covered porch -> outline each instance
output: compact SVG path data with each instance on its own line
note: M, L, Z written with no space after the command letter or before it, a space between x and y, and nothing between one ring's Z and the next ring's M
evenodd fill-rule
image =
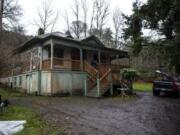
M82 46L67 46L60 44L52 43L50 44L42 47L42 60L40 65L40 69L43 71L66 71L66 73L71 73L71 71L77 71L80 73L86 73L88 77L84 80L81 81L83 82L85 87L83 92L85 96L96 97L100 97L104 94L109 90L111 90L111 94L113 94L113 83L119 81L120 74L120 70L125 67L128 67L128 65L125 65L118 62L117 63L113 63L114 60L124 58L128 58L120 53L119 51L112 49L107 49L95 48L89 47L89 48ZM54 80L55 83L59 80Z
M98 70L101 70L103 73L103 70L108 68L117 69L127 66L120 63L113 64L112 61L123 57L116 53L109 51L98 49L87 49L83 48L69 47L58 44L51 44L43 47L42 48L42 59L40 65L40 69L43 70L60 70L79 71L84 71L87 64L88 64Z

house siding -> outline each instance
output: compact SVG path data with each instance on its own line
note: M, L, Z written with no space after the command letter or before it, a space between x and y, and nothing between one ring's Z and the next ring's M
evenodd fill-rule
M72 72L60 71L56 71L58 72L53 72L52 74L53 78L52 79L53 83L52 84L53 94L62 94L81 95L83 94L85 86L84 85L84 81L87 77L87 74L83 72L76 72L70 71Z
M40 92L38 92L42 95L51 95L51 72L49 71L42 71L40 77L41 79L39 83L41 84L39 84L40 86Z
M84 92L84 87L85 89L84 82L87 77L87 74L83 72L69 71L35 71L33 72L16 76L9 77L5 78L1 78L0 82L16 89L23 93L32 94L38 93L40 95L61 95L65 94L76 95L82 95Z

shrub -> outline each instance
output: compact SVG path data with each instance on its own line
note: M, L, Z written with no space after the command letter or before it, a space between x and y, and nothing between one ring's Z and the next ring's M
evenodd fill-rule
M133 94L133 80L135 80L139 75L139 73L134 69L128 68L126 68L121 71L122 79L126 80L127 84L129 88L129 94Z
M122 78L128 80L132 80L136 79L139 75L139 71L138 73L135 69L128 68L126 68L121 71Z

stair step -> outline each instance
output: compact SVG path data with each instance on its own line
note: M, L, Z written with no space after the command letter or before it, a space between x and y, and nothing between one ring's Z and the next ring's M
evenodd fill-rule
M98 98L102 96L94 95L89 95L88 93L87 97L96 98Z
M97 88L92 90L87 93L87 97L96 97L94 98L102 97L103 94L109 89L110 89L110 86L106 86L108 87L104 87L104 88L100 90L100 96L97 95Z
M99 97L97 94L97 89L93 89L95 90L92 90L87 93L87 97Z

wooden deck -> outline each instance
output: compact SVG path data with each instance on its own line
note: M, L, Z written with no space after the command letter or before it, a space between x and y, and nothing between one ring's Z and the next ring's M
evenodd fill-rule
M55 69L68 70L77 71L81 71L81 64L80 60L65 59L59 58L54 58L53 61L53 65L51 68L51 59L47 59L42 61L42 70L48 70L52 69L57 70Z
M67 59L57 58L53 58L53 65L52 69L68 69L74 71L80 71L82 70L81 67L81 61L79 60ZM98 70L100 75L100 76L105 73L108 69L111 69L113 71L120 71L120 69L128 67L129 66L118 65L107 63L106 64L102 63L103 64L97 64L96 70ZM49 58L50 59L43 60L42 63L42 70L47 70L51 69L51 59ZM89 62L85 60L82 62L83 66L82 64L83 68L83 70L88 70L86 71L92 72L96 72L94 71L93 70L91 65L91 69L89 65L90 65L90 62Z

